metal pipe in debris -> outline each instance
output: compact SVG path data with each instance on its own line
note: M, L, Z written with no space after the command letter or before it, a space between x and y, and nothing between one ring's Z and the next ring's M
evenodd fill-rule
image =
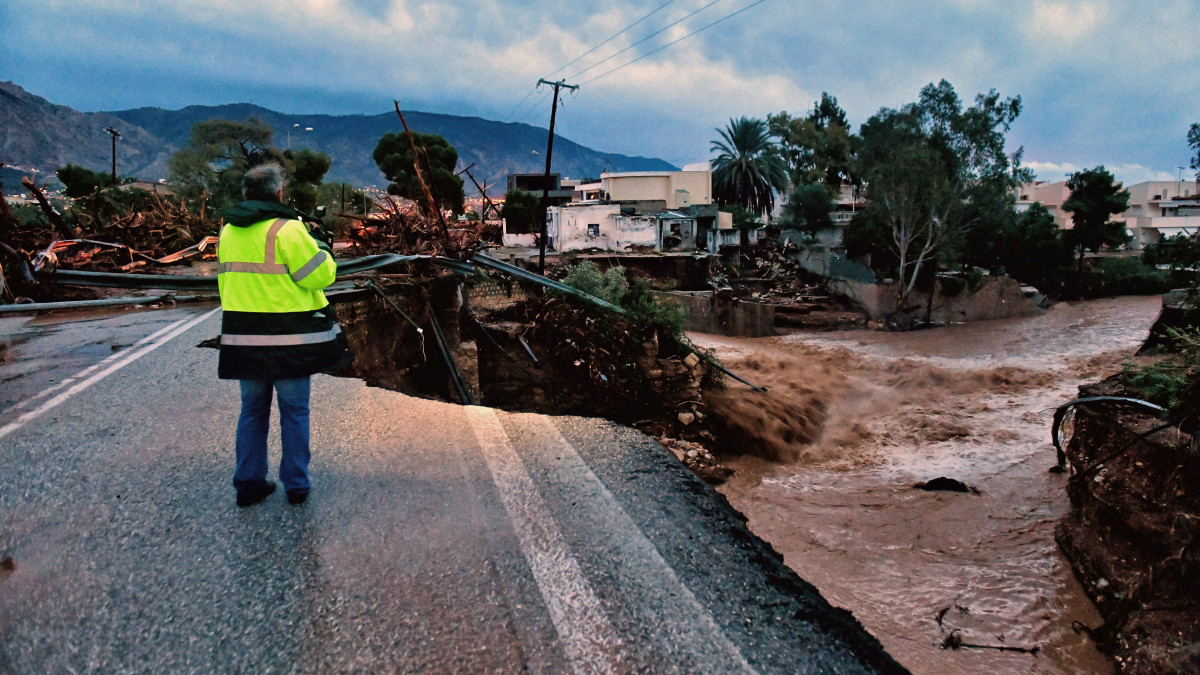
M177 296L169 293L159 296L106 298L102 299L37 303L23 303L0 305L0 314L11 314L32 312L109 307L149 305L164 303L175 304L189 302L214 301L220 300L218 295L191 295Z

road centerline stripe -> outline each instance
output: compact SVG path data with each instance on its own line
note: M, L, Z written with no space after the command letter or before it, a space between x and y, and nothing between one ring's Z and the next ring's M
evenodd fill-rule
M621 639L609 620L543 499L536 489L501 425L493 409L469 405L466 413L509 518L515 530L522 553L529 565L568 658L576 673L608 673L621 671L620 660Z
M23 413L11 422L0 427L0 439L22 428L25 424L57 406L113 373L121 369L154 350L218 312L222 309L218 307L197 317L181 319L135 344L141 346L134 349L129 349L114 356L119 357L109 364L111 357L82 371L75 376L38 394L32 398L36 399L41 398L90 372L89 376L75 383L35 408ZM100 368L107 363L106 367Z

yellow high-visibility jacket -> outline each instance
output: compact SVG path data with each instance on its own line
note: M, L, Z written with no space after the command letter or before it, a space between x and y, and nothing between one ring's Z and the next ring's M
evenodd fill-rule
M301 221L287 218L268 218L250 223L235 221L221 229L218 251L218 281L223 313L218 376L223 379L275 380L303 377L340 365L347 353L323 291L335 278L336 264L328 252L320 249Z

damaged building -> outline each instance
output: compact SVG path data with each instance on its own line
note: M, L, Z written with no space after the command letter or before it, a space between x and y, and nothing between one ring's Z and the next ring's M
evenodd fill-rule
M732 228L732 214L720 212L712 197L712 174L710 162L685 166L681 171L654 171L602 173L599 181L572 184L553 175L556 190L560 195L569 187L573 188L570 201L549 207L547 211L547 250L559 253L582 250L630 251L649 250L672 252L697 251L719 252L722 247L739 245L740 233ZM504 246L535 246L537 235L508 233L504 233ZM756 239L756 232L751 232L751 241Z

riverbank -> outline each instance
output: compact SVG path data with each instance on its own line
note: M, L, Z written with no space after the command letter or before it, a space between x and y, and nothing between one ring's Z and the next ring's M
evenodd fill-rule
M1200 506L1195 485L1200 477L1200 462L1191 446L1192 439L1140 407L1097 403L1076 408L1070 421L1070 441L1065 449L1072 470L1067 490L1073 509L1057 527L1057 539L1083 586L1102 614L1104 624L1088 626L1099 643L1115 657L1123 673L1196 672L1200 667L1200 652L1195 641L1200 632L1200 594L1192 578L1200 557L1196 543ZM1112 379L1081 387L1080 397L1113 396L1139 396Z

